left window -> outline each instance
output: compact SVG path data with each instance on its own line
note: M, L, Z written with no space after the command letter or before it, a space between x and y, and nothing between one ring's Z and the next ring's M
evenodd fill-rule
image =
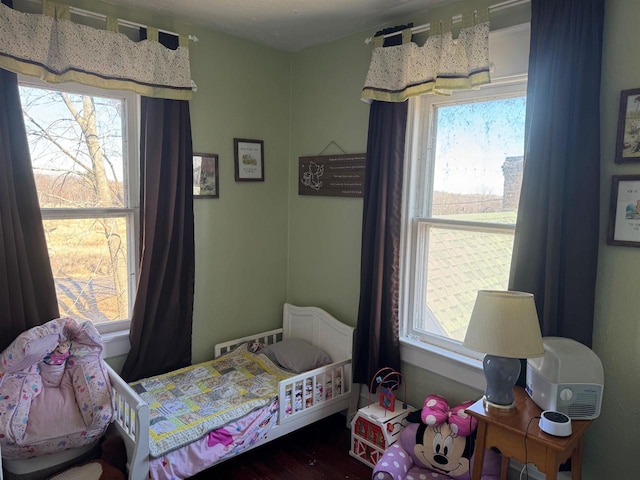
M138 102L135 95L122 92L104 91L77 85L50 85L21 78L19 89L36 185L59 307L61 315L94 322L102 332L127 328L135 294L139 214L137 144Z

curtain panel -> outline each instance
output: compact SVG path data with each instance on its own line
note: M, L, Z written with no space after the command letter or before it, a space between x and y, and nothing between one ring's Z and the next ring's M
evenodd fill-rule
M449 94L454 90L470 89L490 82L489 40L489 22L483 22L469 28L461 29L458 38L454 39L451 31L436 35L430 35L421 47L412 42L412 28L405 29L402 33L402 45L383 47L383 37L375 37L371 60L361 97L365 101L376 100L390 102L402 102L411 97L430 93Z
M106 89L124 90L151 97L185 100L191 99L194 85L190 77L188 37L181 37L180 47L174 50L166 48L157 41L149 40L134 42L124 35L113 31L101 30L72 22L68 18L70 8L56 4L51 8L51 2L43 2L44 11L55 15L21 13L5 6L0 6L0 67L17 73L39 78L50 83L74 82ZM117 29L117 22L108 20L106 25ZM55 18L59 14L64 18Z
M0 68L0 320L0 351L4 350L19 334L30 328L44 323L59 316L55 286L50 263L33 172L20 100L16 75Z
M354 341L354 382L371 385L371 379L380 368L387 367L400 371L399 314L399 273L403 171L408 102L382 102L374 101L370 108L366 161L361 254L360 292L358 318ZM386 40L386 45L394 45L400 38L392 37ZM377 33L381 36L397 29Z
M4 350L20 333L34 326L40 325L59 316L55 287L44 232L20 100L16 74L0 69L0 313L0 351ZM2 4L12 5L11 0L2 0Z
M141 232L140 271L131 323L130 336L131 348L122 370L122 377L129 382L191 365L191 358L195 263L193 200L193 157L189 105L187 101L142 97L141 102L141 155L140 164L141 186Z
M40 325L59 316L54 280L51 270L34 177L20 100L16 74L0 69L0 313L0 351L4 350L20 333L34 326ZM12 0L1 0L2 8L12 8Z
M531 0L531 39L525 134L525 161L509 288L534 293L543 336L569 337L591 347L592 337L599 238L600 164L600 93L604 0Z

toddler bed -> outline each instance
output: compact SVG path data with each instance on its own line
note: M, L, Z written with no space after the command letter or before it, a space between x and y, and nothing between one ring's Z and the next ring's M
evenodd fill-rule
M356 409L357 395L352 395L351 364L353 329L317 307L300 307L284 304L282 328L229 341L215 346L215 360L129 384L125 382L109 367L114 399L114 425L126 443L130 480L177 478L187 478L209 467L337 412L349 410L348 420Z

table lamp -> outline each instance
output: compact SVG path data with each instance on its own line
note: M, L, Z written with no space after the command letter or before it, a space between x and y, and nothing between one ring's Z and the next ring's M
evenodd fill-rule
M484 353L483 365L486 384L484 399L486 405L508 411L515 407L513 390L521 369L520 359L544 356L544 348L533 294L524 292L508 291L478 290L477 296L463 344L472 350Z

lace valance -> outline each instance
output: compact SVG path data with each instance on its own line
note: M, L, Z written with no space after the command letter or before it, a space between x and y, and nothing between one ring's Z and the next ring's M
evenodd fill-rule
M490 82L489 41L489 22L483 22L469 28L461 29L458 38L454 39L451 32L429 36L421 47L411 41L411 29L402 32L403 38L402 45L382 47L383 37L376 37L370 65L361 98L366 101L376 100L390 102L402 102L410 97L429 93L448 94L454 90L470 89Z
M180 37L180 46L175 50L167 49L157 41L149 40L134 42L124 35L114 31L102 30L75 23L69 20L42 14L26 14L0 4L0 67L17 73L39 78L51 83L75 82L102 88L132 91L144 96L185 100L191 99L194 85L190 77L188 37Z

